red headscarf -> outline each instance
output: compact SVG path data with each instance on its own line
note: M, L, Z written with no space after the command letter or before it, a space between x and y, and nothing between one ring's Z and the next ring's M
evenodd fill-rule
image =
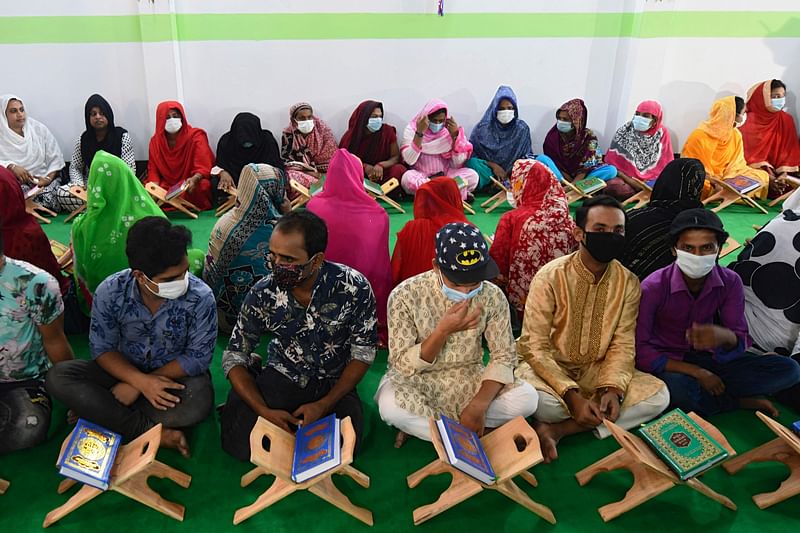
M743 139L745 158L749 165L762 166L766 162L780 172L792 172L797 170L800 165L800 148L793 118L787 112L778 110L771 105L771 79L751 87L747 95L747 121L740 129Z
M159 176L149 176L149 181L161 182L171 186L197 173L205 177L210 176L210 171L214 163L214 156L209 145L206 132L202 129L192 127L189 123L183 107L178 101L165 101L158 104L156 112L156 125L154 134L149 143L149 172L154 168ZM170 148L167 139L167 135L164 129L169 110L173 108L179 110L182 117L182 126L178 133L175 146Z
M406 279L431 269L435 251L434 241L436 232L449 222L471 222L465 217L459 189L454 180L447 178L435 178L422 185L416 193L414 201L414 219L406 223L398 234L392 258L393 281L395 285Z
M62 294L69 289L69 279L62 274L47 237L39 224L33 216L26 212L24 195L18 181L12 173L4 167L0 166L0 218L0 229L2 233L4 255L11 258L27 262L47 272L56 278L60 285Z

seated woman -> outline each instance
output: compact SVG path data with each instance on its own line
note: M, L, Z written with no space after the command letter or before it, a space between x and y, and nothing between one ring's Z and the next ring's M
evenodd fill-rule
M742 136L738 129L746 121L745 104L741 97L728 96L714 102L708 120L700 123L687 139L681 153L681 157L698 159L703 165L708 176L723 180L744 176L756 180L764 186L758 193L759 198L766 198L769 184L769 176L767 172L749 167L745 159ZM712 191L711 183L707 182L704 188L704 198Z
M617 168L619 180L612 180L603 192L623 201L635 194L641 189L634 181L645 182L654 180L659 176L664 168L674 157L669 133L663 125L663 112L660 103L648 99L638 105L633 119L619 128L612 139L611 145L605 157L605 161Z
M135 174L136 170L135 156L131 137L125 128L115 126L113 110L107 100L98 94L92 94L85 104L84 115L86 129L76 141L69 170L69 184L59 187L57 193L60 206L64 211L73 211L84 203L68 192L71 186L87 187L89 169L95 154L101 150L121 158L131 169Z
M546 135L543 148L545 155L551 158L560 171L564 179L573 182L591 177L600 179L607 182L616 178L617 172L616 168L603 162L603 156L599 149L596 135L586 125L588 111L582 99L572 99L561 106L557 111L556 116L557 122Z
M362 162L346 150L338 149L332 159L323 191L308 201L307 208L326 222L328 229L328 243L325 252L325 260L344 264L362 273L369 281L376 299L379 339L384 346L387 340L387 299L392 288L389 252L389 218L387 212L364 190Z
M229 333L235 324L241 306L251 287L269 272L265 258L269 251L269 241L276 223L280 216L290 211L291 207L286 196L285 176L278 168L265 164L250 163L244 166L238 179L237 205L218 220L211 233L203 274L204 281L212 288L217 304L219 329Z
M479 179L477 172L463 166L472 153L472 146L467 140L463 130L448 113L446 102L438 99L431 99L406 127L404 131L401 153L404 161L411 169L404 173L401 181L404 191L413 195L425 183L433 177L442 175L455 179L458 175L465 184L461 186L462 200L466 200L469 194L476 189Z
M473 129L469 139L473 147L473 155L464 165L476 171L480 177L477 189L482 189L489 184L491 175L501 182L506 182L515 162L520 159L536 159L547 165L561 180L561 174L551 159L544 155L535 156L532 150L530 129L526 122L519 117L517 96L509 86L500 86L480 121Z
M233 121L229 131L220 138L217 146L216 159L216 164L218 183L215 191L225 191L233 187L238 187L240 177L246 165L250 163L264 164L283 172L284 166L280 153L279 147L271 131L262 129L261 122L257 116L248 112L237 113ZM216 178L212 176L212 183Z
M701 162L697 159L679 158L668 163L655 182L649 204L645 207L628 211L625 229L625 248L621 263L642 281L653 272L669 265L674 261L673 248L669 230L671 223L678 214L684 210L703 207L700 200L706 173Z
M526 159L517 161L514 165L510 180L516 208L503 214L499 221L489 254L498 265L500 273L496 282L506 293L512 308L516 310L518 320L521 321L531 280L541 267L554 259L572 253L578 244L573 235L574 223L571 218L566 194L555 175L541 162Z
M185 180L189 185L181 197L196 206L199 210L207 210L211 208L211 191L210 172L214 162L214 156L209 145L207 134L204 130L192 127L189 123L183 106L178 101L165 101L158 104L156 112L156 127L155 132L149 143L149 158L146 182L152 182L167 190Z
M283 131L281 153L286 169L287 178L295 181L308 188L324 177L331 159L337 148L335 138L330 128L319 118L314 115L312 106L304 101L293 105L289 110L290 123Z
M436 233L445 225L452 222L469 222L464 214L463 205L458 187L452 179L437 178L424 183L417 191L414 200L414 218L406 223L398 233L392 257L392 278L394 286L409 278L432 269L432 261L435 256L434 242Z
M339 148L344 148L361 159L363 165L366 178L377 183L381 184L393 178L401 180L406 167L400 163L400 155L395 127L383 121L384 114L383 103L375 101L368 100L361 103L353 112L349 120L348 129L343 136L339 144Z
M0 106L3 112L0 118L0 164L12 172L25 193L37 185L42 190L36 197L37 202L50 209L55 210L59 208L56 191L59 186L60 173L65 164L61 150L55 138L46 126L32 118L27 117L25 106L20 98L14 95L7 94L0 97Z
M793 117L784 111L786 96L786 85L780 80L774 79L765 81L754 86L747 92L747 120L739 129L743 139L745 158L749 166L766 171L770 178L770 197L779 196L783 193L786 186L775 180L787 173L796 173L800 168L800 146Z

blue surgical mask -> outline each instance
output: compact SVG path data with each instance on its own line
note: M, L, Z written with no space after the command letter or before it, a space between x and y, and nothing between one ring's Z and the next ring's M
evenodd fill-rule
M771 105L778 110L782 110L785 105L785 97L781 97L783 98L772 98L771 101Z
M574 127L571 121L569 121L557 120L556 126L559 132L566 133L571 131L575 128Z
M372 132L378 131L382 126L383 121L382 117L369 117L367 124L367 129Z
M646 131L650 129L652 125L652 119L644 117L645 116L635 115L632 120L633 127L637 131L642 132Z
M443 294L451 301L458 303L471 299L478 295L482 289L483 283L482 281L479 286L467 293L462 292L449 287L443 282L441 271L439 274Z
M429 125L429 130L430 128L431 132L436 133L440 132L443 128L444 127L444 123L435 123L431 122Z

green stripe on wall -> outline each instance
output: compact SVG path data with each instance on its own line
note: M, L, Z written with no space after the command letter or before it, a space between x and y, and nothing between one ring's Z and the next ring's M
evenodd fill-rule
M360 13L338 14L179 14L174 16L179 41L395 39L442 38L503 38L658 37L718 37L735 38L800 37L800 11L794 12L658 12L636 13L454 13L441 17L431 14L366 14ZM155 42L172 40L171 14L157 15L30 17L1 17L0 44L91 43L120 42Z

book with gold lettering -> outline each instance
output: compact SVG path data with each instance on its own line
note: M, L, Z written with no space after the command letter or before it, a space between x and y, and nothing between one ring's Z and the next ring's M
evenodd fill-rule
M79 419L72 433L69 441L57 464L60 474L80 482L102 490L108 489L111 470L122 439L120 435L83 419Z
M496 476L477 434L459 423L441 414L436 423L450 463L454 467L487 485L496 483Z
M294 455L292 470L292 480L299 484L340 465L341 459L340 421L334 413L328 416L308 425L299 427L296 435Z

